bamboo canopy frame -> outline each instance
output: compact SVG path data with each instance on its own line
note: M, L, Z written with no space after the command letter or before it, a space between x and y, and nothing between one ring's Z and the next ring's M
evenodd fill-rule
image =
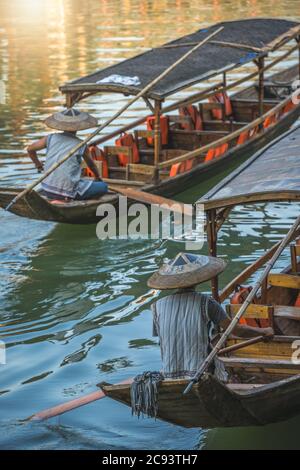
M32 183L22 191L10 202L6 208L8 210L19 200L31 191L54 171L77 152L81 148L89 142L105 128L140 98L144 96L152 88L160 81L193 53L222 31L224 27L220 27L214 31L185 54L153 80L116 113L100 126L85 139L77 145L64 157L43 174L39 179ZM157 109L157 118L155 126L155 147L159 149L159 141L160 137L159 126L159 109Z

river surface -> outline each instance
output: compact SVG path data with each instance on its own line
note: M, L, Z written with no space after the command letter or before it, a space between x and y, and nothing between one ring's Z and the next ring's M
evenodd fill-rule
M262 428L218 430L185 429L157 421L133 418L128 408L107 399L95 403L44 423L24 424L21 420L37 411L93 391L99 381L118 382L146 370L157 370L160 366L159 347L152 335L150 304L156 294L147 288L146 281L166 256L171 257L184 247L181 242L159 240L99 241L96 236L95 226L69 226L23 219L0 210L0 334L7 347L7 365L0 365L0 449L194 449L300 448L299 437L300 417L287 422ZM5 103L0 103L0 185L22 186L36 176L23 149L29 142L47 133L41 119L61 108L64 100L58 91L59 84L115 63L214 22L228 19L273 15L300 19L299 0L275 1L200 0L196 2L180 0L156 0L148 1L126 0L0 0L0 79L5 85ZM230 263L219 281L223 285L260 255L286 232L299 212L295 204L274 204L249 206L234 210L220 233L219 253ZM125 102L125 97L95 96L80 104L80 108L88 110L102 122ZM219 175L212 180L178 195L177 199L192 202L225 175ZM136 103L110 130L145 112L143 103ZM286 251L275 267L282 268L290 258ZM209 286L203 285L202 289L208 292Z

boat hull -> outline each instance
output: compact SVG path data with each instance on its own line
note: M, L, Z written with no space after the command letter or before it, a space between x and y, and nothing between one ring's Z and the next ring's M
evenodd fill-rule
M206 374L200 382L194 386L189 394L183 395L184 390L188 382L184 380L165 381L160 384L158 401L159 405L157 418L182 427L191 428L197 427L208 428L253 426L259 426L286 420L300 413L300 374L292 377L265 385L257 386L250 390L235 390L229 386L222 383L210 374ZM130 385L116 385L102 384L101 387L107 396L130 407Z

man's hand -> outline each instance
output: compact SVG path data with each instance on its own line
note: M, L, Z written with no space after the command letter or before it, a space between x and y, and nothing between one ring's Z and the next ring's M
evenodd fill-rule
M41 150L47 147L47 137L43 137L43 138L33 143L27 147L27 151L28 155L34 164L38 172L41 173L43 170L43 165L37 156L37 151Z
M252 338L260 336L264 336L264 339L267 341L273 338L274 334L274 333L273 329L269 327L267 328L254 327L246 325L237 324L234 329L232 333L237 336L243 338ZM221 328L225 330L229 325L232 321L228 318L223 320L220 324Z
M102 181L99 171L93 159L91 158L90 153L88 148L86 148L86 150L83 156L83 158L89 168L94 174L94 179L97 181Z

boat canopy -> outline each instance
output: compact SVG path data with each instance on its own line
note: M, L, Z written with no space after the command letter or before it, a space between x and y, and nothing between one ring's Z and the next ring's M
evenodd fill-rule
M300 34L300 23L284 19L257 18L219 23L172 41L160 47L155 48L132 58L89 75L66 83L59 88L64 93L85 93L112 92L136 95L148 84L174 63L189 50L220 27L224 26L223 30L179 65L149 91L146 97L160 100L182 89L242 65L257 58L265 56L268 52L276 49L286 42Z
M242 204L265 201L293 201L300 200L300 124L296 127L291 129L258 152L254 156L224 179L210 191L198 200L196 204L204 204L205 211Z

